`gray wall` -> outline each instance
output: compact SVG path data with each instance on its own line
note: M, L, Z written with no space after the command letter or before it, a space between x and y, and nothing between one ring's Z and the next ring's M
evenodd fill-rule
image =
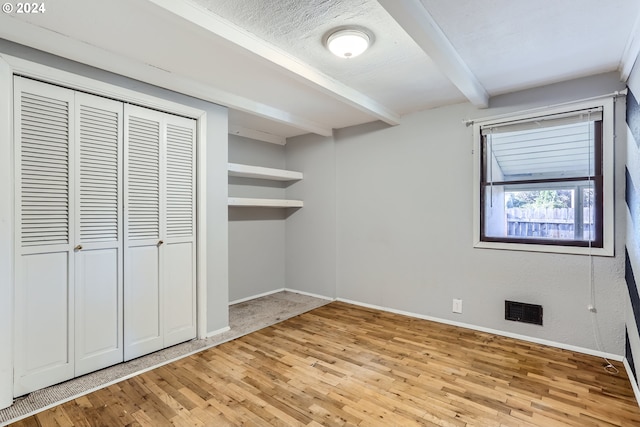
M331 286L323 280L315 280L318 273L329 281L335 259L335 296L345 299L563 344L621 355L624 350L625 295L624 270L624 111L618 111L616 159L616 257L595 257L594 272L598 313L595 317L602 345L599 349L594 336L588 304L590 300L588 276L589 258L585 256L522 252L473 248L472 222L473 177L472 128L464 126L463 121L587 98L623 89L616 72L492 98L491 107L481 111L465 103L404 116L400 125L391 127L376 123L336 131L333 139L293 138L287 144L287 167L298 165L305 174L301 195L306 204L301 215L287 221L287 286L332 297ZM504 321L504 299L540 304L544 306L544 326ZM451 311L453 297L463 299L463 313L454 315ZM335 195L335 220L329 220L328 205L333 191ZM329 272L316 273L315 260L328 267ZM326 204L315 205L308 202L321 197ZM335 234L335 249L326 239ZM316 248L300 254L300 248ZM327 176L335 169L335 180Z
M229 301L232 302L281 289L285 287L285 222L287 214L286 210L275 208L229 207ZM285 169L285 159L284 146L257 141L229 134L229 162L281 169ZM285 198L287 184L276 181L229 177L229 196L242 197L272 198L281 199Z
M286 196L290 199L300 199L304 201L304 207L290 216L286 223L286 282L288 288L307 293L336 298L336 189L335 146L333 139L314 135L306 135L297 138L287 145L286 154L286 168L304 172L304 179L290 186L287 190Z

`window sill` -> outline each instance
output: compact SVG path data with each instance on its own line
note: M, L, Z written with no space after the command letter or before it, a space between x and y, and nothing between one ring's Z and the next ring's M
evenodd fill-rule
M613 245L611 247L597 248L551 245L529 244L517 243L495 242L476 241L473 248L520 251L564 254L575 255L582 255L605 256L610 257L614 256Z

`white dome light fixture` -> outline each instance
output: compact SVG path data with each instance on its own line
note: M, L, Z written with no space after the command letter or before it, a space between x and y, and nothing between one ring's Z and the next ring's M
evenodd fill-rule
M363 53L369 46L371 40L369 36L364 32L360 30L351 28L341 29L330 34L326 43L329 50L335 55L341 58L353 58Z

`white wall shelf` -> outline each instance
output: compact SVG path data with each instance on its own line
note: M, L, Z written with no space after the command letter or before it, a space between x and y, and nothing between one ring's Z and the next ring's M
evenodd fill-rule
M228 176L263 179L278 181L294 181L303 179L303 174L300 172L255 166L233 163L228 163Z
M271 199L251 198L228 197L228 206L241 207L260 207L283 208L298 208L303 207L303 201L299 200Z
M290 181L295 181L303 179L303 174L300 172L256 166L234 163L228 163L228 176L269 180L285 182ZM303 201L297 200L275 199L254 198L234 197L228 197L228 206L239 207L259 207L282 208L298 208L303 207Z

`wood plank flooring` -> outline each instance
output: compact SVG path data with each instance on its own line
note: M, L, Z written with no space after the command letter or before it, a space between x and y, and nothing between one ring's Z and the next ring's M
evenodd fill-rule
M640 426L640 412L622 363L614 362L620 374L614 375L604 371L602 359L572 352L337 302L304 314L110 386L12 424L16 427L51 426L322 426L553 427Z

